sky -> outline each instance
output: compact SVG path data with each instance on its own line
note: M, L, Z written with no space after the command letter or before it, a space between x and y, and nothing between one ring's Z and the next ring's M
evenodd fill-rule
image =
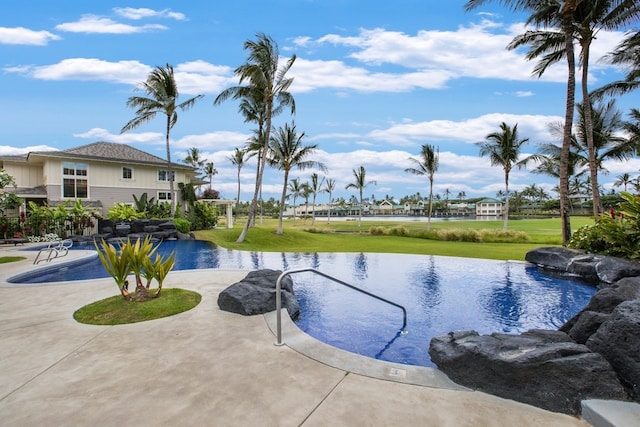
M438 148L440 165L434 180L434 194L473 197L493 197L504 188L504 170L479 156L478 142L499 129L500 122L518 126L520 137L529 139L521 155L535 154L539 143L559 142L549 131L549 124L563 121L566 89L566 65L562 63L549 69L541 78L531 76L535 63L524 59L525 51L507 51L506 45L525 30L525 17L494 4L465 13L463 0L235 0L231 2L193 1L100 1L66 0L62 3L43 0L4 3L0 20L1 156L35 151L67 149L99 141L123 143L165 158L164 115L124 135L119 130L136 115L126 104L128 97L145 95L138 88L155 66L173 65L181 102L197 95L205 95L191 109L181 112L171 135L172 161L184 159L190 147L199 147L202 159L213 161L218 172L212 183L224 199L236 198L238 169L228 160L234 149L244 147L255 125L244 123L235 100L214 106L214 99L222 90L240 84L233 70L247 61L243 44L261 32L273 38L279 47L282 64L296 54L296 59L288 75L294 79L290 89L296 104L295 116L285 113L273 118L275 128L294 122L305 143L318 145L310 159L326 164L326 174L317 169L293 170L290 177L306 182L314 172L337 181L333 197L351 198L356 190L344 188L354 181L353 170L364 165L368 184L364 197L401 197L419 192L424 197L430 192L427 178L405 173L426 143ZM624 37L624 32L600 32L592 46L589 82L591 89L622 78L625 72L599 60ZM510 190L520 190L535 183L554 196L555 179L531 173L531 167L510 172ZM607 192L617 177L625 172L636 178L640 173L640 159L605 164L610 173L599 177ZM263 197L280 199L284 177L281 171L271 169L264 174ZM255 159L241 170L241 200L250 200L255 182ZM631 93L616 100L625 120L631 107L639 108L640 93Z

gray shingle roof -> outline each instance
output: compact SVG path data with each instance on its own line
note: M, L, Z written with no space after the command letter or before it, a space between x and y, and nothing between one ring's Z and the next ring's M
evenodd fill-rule
M125 144L105 142L96 142L89 144L65 150L37 152L29 153L43 156L75 158L80 158L109 161L125 161L128 163L135 163L150 164L162 166L167 164L166 160ZM173 167L189 169L194 169L187 165L172 162Z

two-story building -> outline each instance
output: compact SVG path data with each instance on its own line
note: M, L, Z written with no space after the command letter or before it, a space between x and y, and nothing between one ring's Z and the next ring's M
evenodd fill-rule
M115 202L133 203L133 195L139 197L144 193L160 202L169 202L173 196L177 202L182 202L178 188L179 183L198 183L193 166L176 163L171 164L174 177L174 194L170 193L169 173L166 160L125 144L102 142L90 144L65 150L32 152L18 156L0 156L0 167L15 179L17 189L5 188L23 199L26 205L30 201L51 206L55 206L68 200L80 200L85 204L102 210L103 215Z

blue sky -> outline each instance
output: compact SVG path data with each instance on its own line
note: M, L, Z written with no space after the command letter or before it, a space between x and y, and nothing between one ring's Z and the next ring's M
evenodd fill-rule
M563 63L551 69L541 79L530 77L534 64L523 59L524 52L504 49L514 36L525 32L524 18L498 6L488 6L466 14L459 0L399 0L394 2L374 0L238 0L231 2L188 1L93 2L66 0L63 7L51 1L26 1L4 3L0 23L0 83L2 88L0 156L38 150L70 148L102 140L128 144L164 158L164 119L160 117L130 133L120 134L121 127L135 115L125 104L155 65L173 64L182 100L198 94L206 95L190 110L181 113L171 135L173 160L184 158L189 147L196 147L219 171L212 184L227 198L236 197L236 169L227 158L236 147L243 147L253 128L238 115L235 101L214 107L213 100L225 88L239 84L232 71L247 60L242 44L262 31L278 43L283 62L293 54L298 57L289 75L295 79L291 89L296 101L295 125L318 150L313 158L328 165L326 176L337 181L334 197L349 197L355 193L344 186L353 181L352 169L365 166L368 179L378 183L367 187L364 194L381 199L387 195L428 194L428 180L404 172L425 142L440 148L440 167L435 177L434 192L441 195L448 189L454 196L463 191L469 197L495 196L504 186L503 170L478 155L477 145L503 121L519 127L521 137L531 139L523 154L535 152L537 143L554 142L547 125L564 117L566 68ZM591 88L622 77L621 71L597 60L623 38L623 32L600 32L592 50ZM518 169L510 176L510 189L518 190L535 183L550 192L556 181ZM636 177L640 169L639 159L606 165L610 173L600 178L606 190L625 171ZM264 180L264 197L279 197L283 182L282 172L269 170ZM242 200L250 199L256 167L251 163L242 170ZM639 107L637 92L617 99L625 118L631 107ZM291 177L307 181L313 170L291 172ZM292 116L283 113L274 120L276 127L292 120Z

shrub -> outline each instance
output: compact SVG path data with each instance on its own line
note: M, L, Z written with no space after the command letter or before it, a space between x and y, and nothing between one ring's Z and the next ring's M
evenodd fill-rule
M481 238L483 242L494 243L503 243L526 242L530 240L529 235L525 232L513 230L495 229L484 229L480 230Z
M370 226L369 233L372 235L385 235L387 234L387 230L383 227L379 226L375 227L376 226L372 226L371 228Z
M388 230L388 234L398 236L402 236L406 237L410 235L409 231L406 227L402 226L396 226Z
M176 226L176 229L181 233L188 234L191 230L191 222L185 219L181 218L174 218L174 222Z
M442 230L437 230L437 237L439 240L448 241L475 242L482 242L482 236L478 230L470 229L446 229Z
M213 207L206 203L195 203L189 210L187 217L191 224L192 229L197 230L206 229L216 226L218 214L217 208Z
M116 203L108 209L107 218L108 219L116 221L129 221L141 217L140 213L138 213L134 207L121 202Z

